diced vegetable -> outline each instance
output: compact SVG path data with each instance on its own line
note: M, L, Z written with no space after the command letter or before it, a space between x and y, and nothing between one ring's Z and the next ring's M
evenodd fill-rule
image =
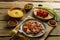
M43 17L47 17L49 13L48 12L41 9L37 10L37 15Z

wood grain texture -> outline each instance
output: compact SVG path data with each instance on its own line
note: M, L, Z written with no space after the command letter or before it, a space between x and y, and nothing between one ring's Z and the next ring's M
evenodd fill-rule
M11 36L11 30L13 30L8 27L10 26L7 26L7 22L5 21L0 21L0 36Z
M60 37L49 37L45 40L60 40Z
M60 40L60 37L49 37L45 40ZM0 40L8 40L12 37L0 37Z
M30 1L37 2L35 1L40 2L38 1L43 2L48 2L46 1L51 2L56 2L60 1L60 0L17 0L20 1Z
M12 37L0 37L0 40L8 40Z
M0 20L8 20L7 13L8 13L8 9L0 9Z
M60 8L60 3L52 2L0 2L0 8L5 8L16 7L14 6L18 7L22 7L23 8L26 3L31 3L35 5L33 6L37 6L39 4L47 5L54 8ZM22 4L22 5L21 6L21 4Z
M59 22L54 30L53 29L50 35L60 35L60 22Z
M20 1L30 1L37 2L35 1L40 2L38 1L43 2L48 2L46 1L51 2L53 1L56 2L60 1L60 0L0 0L3 2L4 1L5 2L9 2Z

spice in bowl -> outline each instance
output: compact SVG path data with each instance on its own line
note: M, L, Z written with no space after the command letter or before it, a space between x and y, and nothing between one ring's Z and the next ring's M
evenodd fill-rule
M49 20L48 23L48 25L52 26L56 26L56 24L57 24L55 20Z
M15 27L18 23L18 21L16 20L10 20L9 19L8 24L10 27Z

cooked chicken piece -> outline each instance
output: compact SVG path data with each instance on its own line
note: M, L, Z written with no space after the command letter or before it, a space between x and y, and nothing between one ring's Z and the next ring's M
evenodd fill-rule
M26 33L30 34L32 32L28 29L27 29Z

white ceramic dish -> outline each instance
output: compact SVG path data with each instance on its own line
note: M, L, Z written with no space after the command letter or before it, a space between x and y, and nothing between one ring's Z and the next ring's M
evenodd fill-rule
M23 22L20 26L20 28L19 32L24 34L25 35L29 37L39 37L45 34L46 30L46 26L45 25L42 21L34 19L28 19L24 21ZM29 20L35 20L41 23L44 30L42 31L44 32L33 36L28 34L25 32L24 33L23 26L25 23L26 22Z

